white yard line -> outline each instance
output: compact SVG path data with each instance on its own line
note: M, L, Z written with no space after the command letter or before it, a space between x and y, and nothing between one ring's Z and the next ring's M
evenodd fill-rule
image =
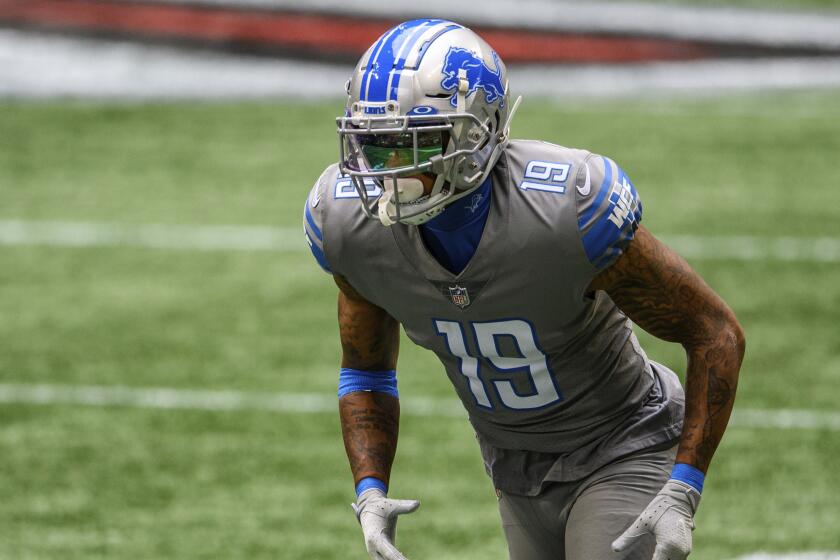
M263 393L216 390L197 390L162 388L138 388L123 386L92 386L8 384L4 383L0 385L0 403L37 404L50 405L121 406L136 408L195 410L212 411L231 411L242 410L290 413L337 413L337 398L336 394L312 393ZM420 397L403 398L401 405L402 412L409 415L458 417L466 415L460 404L452 399L440 399Z
M118 406L137 408L218 411L263 411L283 413L337 413L337 397L331 393L265 393L213 390L195 390L164 388L139 388L123 386L87 386L2 383L0 387L0 403L47 405L74 405L107 407ZM825 411L790 409L735 409L730 425L737 428L768 429L816 429L840 431L840 411ZM413 396L402 396L401 409L404 414L418 416L465 417L465 411L456 399Z
M783 553L770 553L760 552L739 557L734 560L840 560L840 552L805 552Z
M246 251L272 251L291 252L304 251L307 247L302 228L282 228L263 226L220 226L104 223L49 221L0 220L0 245L34 245L80 247L117 247L122 246L161 249L212 251L223 250Z
M217 411L264 411L282 413L337 413L336 397L332 394L314 393L250 393L234 391L217 391L156 388L136 388L121 386L79 386L55 385L0 384L0 403L36 405L74 405L102 407L125 407L151 409ZM734 412L730 425L734 428L789 429L818 429L840 431L840 412L805 410L779 410L741 409ZM465 417L465 412L456 400L443 398L403 397L401 405L402 414L421 416ZM739 557L733 560L840 560L840 552L810 552L775 554L759 552Z
M17 246L100 247L130 247L175 250L216 251L220 250L250 251L306 252L307 247L301 228L284 228L264 226L220 226L104 223L49 221L0 220L0 245ZM840 238L830 237L813 238L738 236L709 236L661 235L662 239L688 259L708 259L750 261L787 261L840 263Z
M709 259L744 260L748 261L765 260L811 262L840 262L840 238L823 237L813 238L738 236L709 236L663 235L662 239L686 258Z

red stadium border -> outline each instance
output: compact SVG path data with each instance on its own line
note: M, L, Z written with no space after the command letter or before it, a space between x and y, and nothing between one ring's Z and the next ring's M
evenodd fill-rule
M273 10L237 9L134 2L108 2L99 0L0 0L0 23L68 32L125 36L151 40L171 40L266 51L289 52L314 58L355 59L385 30L395 24L395 20L373 20L343 16ZM475 26L476 30L509 62L556 63L632 63L646 61L688 60L723 56L732 49L727 46L675 39L588 34L575 34Z

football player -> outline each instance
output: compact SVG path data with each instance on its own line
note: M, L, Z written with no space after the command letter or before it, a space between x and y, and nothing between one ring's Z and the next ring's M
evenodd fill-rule
M397 516L415 511L420 502L388 498L389 475L397 444L399 413L396 373L400 324L410 339L438 355L474 427L487 470L495 486L510 558L517 560L685 559L691 549L691 535L707 469L732 411L745 337L732 311L682 259L641 226L642 204L629 176L610 158L541 141L509 139L509 126L519 100L511 102L505 67L493 49L471 30L447 20L423 19L402 23L382 35L361 58L345 88L348 96L344 116L337 118L341 161L322 172L305 203L304 230L314 258L339 286L338 313L342 354L338 396L344 443L357 488L355 509L371 559L403 560L394 539ZM661 339L681 343L687 352L686 393L673 372L648 358L632 332L632 322Z

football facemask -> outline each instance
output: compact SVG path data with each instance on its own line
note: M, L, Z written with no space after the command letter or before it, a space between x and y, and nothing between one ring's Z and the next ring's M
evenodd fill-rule
M422 224L443 211L445 204L469 193L454 193L446 177L452 161L477 152L482 139L490 139L491 131L473 115L467 113L431 116L399 115L380 117L341 117L337 119L341 147L339 164L341 172L351 178L362 200L364 210L368 216L378 218L385 226L400 222L414 225ZM467 123L472 132L473 144L464 148L459 144L457 134ZM428 173L433 181L431 189L426 188L417 176ZM476 181L483 175L482 170L475 168L470 179ZM372 194L377 191L382 193L378 198Z

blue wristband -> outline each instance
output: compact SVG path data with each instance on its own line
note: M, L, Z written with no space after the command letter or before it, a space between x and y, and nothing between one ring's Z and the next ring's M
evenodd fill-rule
M379 392L385 393L398 398L396 370L378 371L366 371L347 368L341 368L340 373L338 393L339 398L347 394L358 391Z
M388 487L384 482L377 478L373 477L366 477L361 479L356 486L356 493L357 497L367 490L374 488L380 489L383 493L387 494Z
M699 492L702 493L705 477L704 473L692 465L681 463L676 463L672 470L671 479L686 483L691 486Z

